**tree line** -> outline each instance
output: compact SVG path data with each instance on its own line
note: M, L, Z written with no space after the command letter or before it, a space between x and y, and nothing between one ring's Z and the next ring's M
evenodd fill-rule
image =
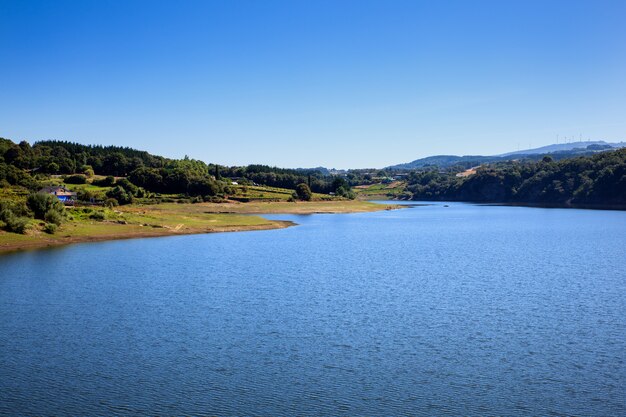
M355 198L350 186L350 181L338 176L331 176L321 170L286 169L261 165L251 165L240 167L227 167L188 158L173 159L152 155L147 152L126 147L91 145L84 145L66 141L49 140L36 142L32 146L26 141L15 143L7 139L0 138L0 184L19 185L32 189L37 187L36 175L71 175L69 182L82 182L80 176L88 176L98 175L127 178L132 185L152 193L185 194L191 196L215 196L232 192L231 186L233 181L295 190L299 184L306 184L312 192L327 194L331 193L348 198ZM117 192L123 198L122 191L134 193L130 186L122 184Z
M555 161L549 155L536 162L503 162L479 167L474 174L464 177L457 177L454 172L441 172L437 170L425 170L412 172L408 175L406 192L403 197L407 199L418 200L467 201L490 203L516 203L570 205L612 205L621 206L626 205L626 148L586 156Z

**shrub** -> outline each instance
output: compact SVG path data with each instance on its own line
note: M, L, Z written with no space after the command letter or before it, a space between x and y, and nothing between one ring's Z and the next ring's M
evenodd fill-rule
M49 194L41 193L33 193L28 196L27 201L27 205L30 210L34 213L34 217L40 219L44 219L46 214L51 211L55 211L62 215L65 209L64 206L56 197Z
M24 234L28 227L29 219L25 217L19 217L14 214L10 209L4 208L0 213L0 221L4 223L3 229L9 232Z
M47 223L51 223L56 225L60 225L63 221L63 216L57 211L54 210L50 210L45 214L44 219Z
M93 220L101 221L105 220L105 213L102 211L96 211L89 216L90 219L95 219Z
M119 204L116 198L109 198L104 201L104 206L107 207L111 208L112 207L117 207Z
M90 178L94 176L95 174L93 169L92 166L88 165L85 165L81 167L81 172L86 176Z
M29 223L30 219L26 217L16 217L13 221L7 223L6 230L14 233L25 234L28 228Z
M19 216L30 217L31 213L23 202L19 201L20 202L14 201L4 200L0 200L0 212L7 210L11 212L16 216L21 217ZM0 215L0 221L2 218Z
M340 186L340 187L336 189L336 195L339 196L352 200L356 198L356 194L348 187Z
M76 174L78 175L73 175L69 176L64 179L64 182L68 184L86 184L87 180L85 176L84 175L80 175Z
M55 234L57 230L58 227L57 224L51 223L47 223L44 227L43 231L46 233L51 234Z
M203 200L206 202L217 203L223 203L228 201L223 198L218 196L212 196L206 195L208 196L204 196Z
M109 187L114 185L115 183L115 178L112 176L107 176L106 178L92 181L92 184L101 187Z
M96 199L96 194L88 190L87 190L82 189L77 192L77 199L80 201L86 201L88 202Z
M116 199L120 205L131 204L133 201L133 195L120 186L116 186L116 187L106 193L107 197Z
M7 222L7 218L8 219L15 217L15 216L11 209L9 208L0 208L0 221Z
M138 187L125 178L123 178L116 182L116 186L117 185L123 188L124 190L133 195L136 195L138 191Z

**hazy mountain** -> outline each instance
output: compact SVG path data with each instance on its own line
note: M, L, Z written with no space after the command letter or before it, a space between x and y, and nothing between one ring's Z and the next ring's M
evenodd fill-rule
M578 149L588 149L589 146L592 146L591 150L601 150L626 147L626 142L612 143L608 143L604 141L579 141L581 142L562 143L549 145L537 148L505 153L497 156L507 156L525 154L523 155L536 154L544 154L562 151L566 151Z
M612 143L608 143L604 141L585 141L571 143L555 144L537 148L523 150L497 155L490 156L474 155L459 156L453 155L436 155L418 159L411 162L390 166L386 169L402 170L417 169L431 167L445 168L457 165L467 168L486 163L519 159L527 159L534 160L539 159L547 154L557 160L569 157L588 155L608 150L626 147L626 142Z

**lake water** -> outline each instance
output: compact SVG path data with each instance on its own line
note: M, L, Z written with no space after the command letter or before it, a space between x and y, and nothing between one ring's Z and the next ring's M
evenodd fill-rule
M626 415L626 212L483 206L439 203L401 210L346 215L270 216L297 222L299 226L281 230L168 237L75 245L57 249L12 254L0 257L0 415L582 415L611 416Z

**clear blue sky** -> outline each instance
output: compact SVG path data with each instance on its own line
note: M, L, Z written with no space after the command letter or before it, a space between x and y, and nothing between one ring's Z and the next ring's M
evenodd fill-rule
M258 163L290 167L380 167L434 154L492 154L556 142L557 135L615 141L626 140L626 1L528 1L317 1L169 1L106 0L56 1L0 0L0 136L18 140L64 139L79 142L130 146L170 157L185 156L228 165Z

